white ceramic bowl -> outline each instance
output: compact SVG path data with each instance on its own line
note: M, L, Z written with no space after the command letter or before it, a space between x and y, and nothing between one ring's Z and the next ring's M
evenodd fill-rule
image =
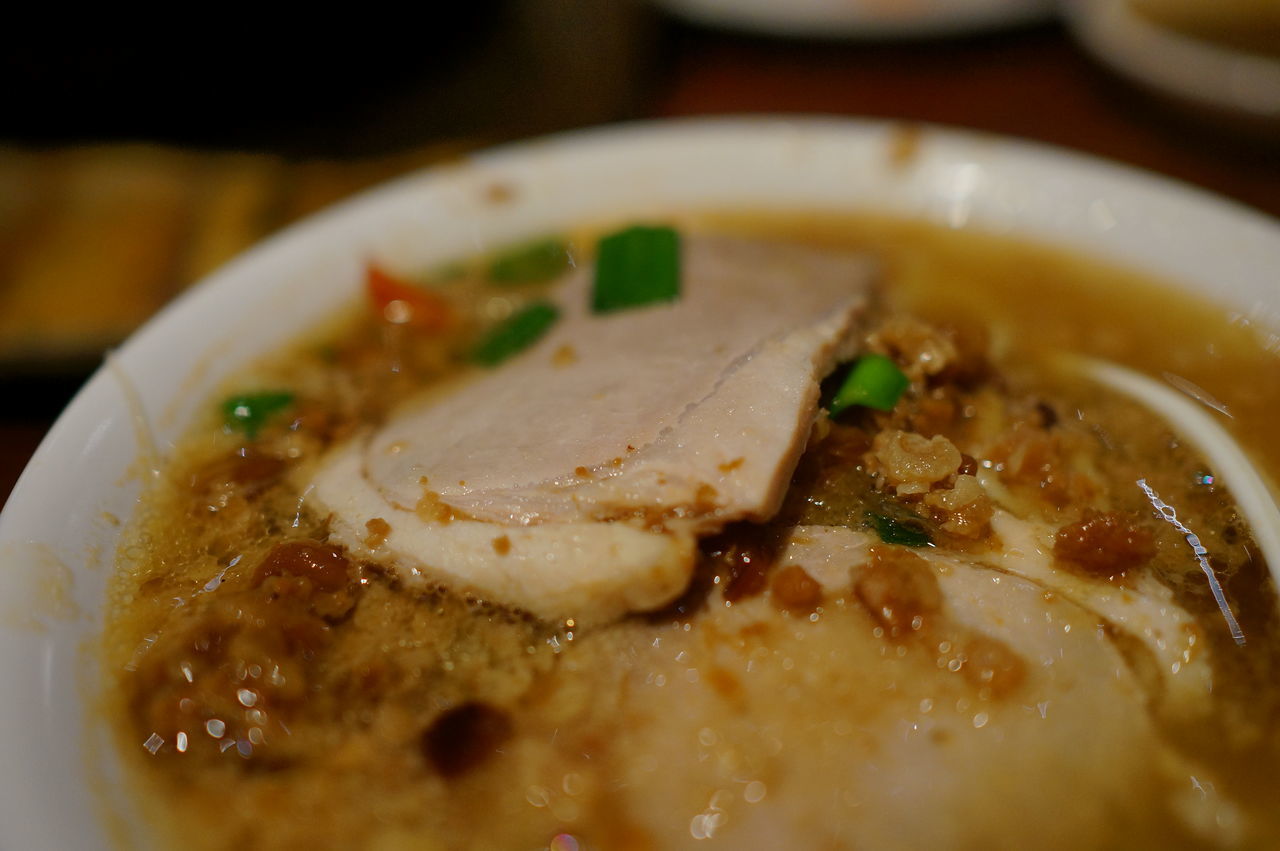
M1134 11L1128 2L1113 0L1063 0L1063 14L1079 42L1113 70L1150 91L1211 115L1243 119L1273 129L1280 128L1280 59L1247 52L1184 35L1151 21Z
M869 39L950 36L1017 25L1049 17L1055 9L1055 0L655 0L659 4L688 19L711 25L783 36L816 38Z
M244 255L169 306L116 353L113 367L98 372L59 419L19 481L0 520L0 849L86 849L146 846L128 829L132 818L101 719L91 709L100 678L90 651L101 626L104 591L123 521L133 512L145 472L139 436L150 428L163 453L220 378L354 298L364 259L374 255L399 268L425 266L581 221L659 215L671 207L876 210L968 228L1035 237L1162 275L1178 286L1210 296L1276 329L1280 306L1274 273L1280 266L1280 226L1264 216L1196 190L1099 161L1004 139L927 128L911 161L893 165L900 129L885 123L778 118L681 122L625 126L529 142L402 179L306 220Z

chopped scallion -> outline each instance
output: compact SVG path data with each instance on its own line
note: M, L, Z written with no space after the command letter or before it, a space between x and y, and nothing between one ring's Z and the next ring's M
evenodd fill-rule
M496 256L489 266L489 277L492 282L510 284L543 282L558 276L568 268L570 259L566 243L558 238L548 238L512 247Z
M853 406L864 406L883 411L891 410L910 384L909 380L890 358L877 354L868 354L858 359L849 370L829 406L829 413L834 416Z
M868 512L865 517L869 525L873 528L884 543L915 547L932 546L932 541L930 536L924 528L911 520L902 518L897 518L886 515Z
M559 317L559 309L550 302L541 301L530 304L495 327L488 334L470 353L470 360L484 366L495 366L528 347L538 340Z
M593 313L604 313L661 302L668 302L680 297L680 241L678 233L671 227L634 226L601 238L598 248L592 302Z
M288 391L264 391L262 392L234 395L224 400L221 406L224 422L228 428L242 432L252 439L273 415L287 408L294 403L295 395Z

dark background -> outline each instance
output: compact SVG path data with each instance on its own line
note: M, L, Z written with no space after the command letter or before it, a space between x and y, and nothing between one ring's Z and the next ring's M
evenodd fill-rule
M909 41L805 41L738 34L686 23L638 0L475 0L418 11L423 20L313 21L295 28L220 21L166 27L162 38L119 25L70 41L61 26L14 31L0 54L0 147L46 150L87 143L143 141L202 151L270 152L285 158L377 158L443 141L478 146L559 130L624 120L686 115L775 112L857 115L941 123L1025 137L1126 162L1210 189L1275 215L1280 214L1280 149L1273 138L1245 132L1153 97L1115 78L1081 51L1060 24L1051 20L996 33ZM88 373L83 367L0 373L0 501L6 498L23 465L58 412Z

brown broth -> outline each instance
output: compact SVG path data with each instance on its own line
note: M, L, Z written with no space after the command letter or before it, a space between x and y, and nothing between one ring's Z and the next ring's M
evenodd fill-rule
M289 476L248 458L229 475L240 487L192 500L201 474L238 445L210 419L198 425L175 459L175 472L149 500L123 552L104 644L106 663L119 679L106 701L140 794L163 836L181 847L548 847L569 832L594 848L649 848L689 841L691 812L737 818L762 798L776 749L821 764L844 716L875 718L906 710L894 692L897 672L933 662L907 643L834 669L829 660L848 650L840 636L874 626L854 599L824 599L805 584L805 610L749 620L768 608L759 593L726 611L703 603L582 633L465 601L445 591L407 593L371 565L358 565L358 604L337 594L308 622L327 635L307 670L305 695L260 690L298 719L286 742L267 759L152 757L140 746L138 672L163 677L145 658L154 637L185 628L182 611L209 594L243 591L280 534L324 539L325 521L298 509L296 486L323 443L287 433L270 438L303 459ZM1210 392L1233 412L1228 427L1267 472L1280 475L1273 425L1280 413L1280 361L1254 330L1222 309L1178 294L1144 276L1037 244L877 217L702 214L684 219L699 227L875 252L883 261L890 305L951 326L986 328L1011 385L1077 403L1127 447L1111 474L1120 483L1148 474L1170 501L1189 505L1216 530L1228 527L1231 508L1220 489L1207 496L1190 481L1204 464L1170 435L1135 406L1069 379L1046 377L1035 368L1052 351L1070 350L1117 361L1154 375L1172 371ZM1274 592L1245 534L1229 541L1210 536L1249 643L1236 648L1174 536L1165 540L1153 568L1176 587L1179 602L1200 617L1222 682L1211 727L1158 722L1174 751L1210 765L1256 825L1244 842L1278 834L1280 817L1270 805L1280 785L1280 704ZM397 371L390 372L378 324L346 318L228 385L302 387L307 398L334 398L323 432L336 441L363 417L380 418L408 389L450 372L458 340L394 348ZM727 707L720 726L693 730L684 750L691 776L709 761L740 760L743 782L726 798L708 785L699 800L653 800L679 815L678 831L660 835L620 802L648 752L628 739L670 706L655 702L654 677L671 677L668 700L687 672L645 653L660 641L706 654L679 687L692 703L711 693ZM1101 828L1111 844L1162 843L1196 848L1203 841L1168 817L1170 790L1155 781L1130 791ZM717 652L756 652L793 729L756 728L750 723L761 682L716 664ZM825 696L808 707L788 702L805 669L827 678ZM856 803L836 797L814 813L837 823L856 814ZM974 807L972 819L996 832L1019 817ZM463 283L459 297L482 309L490 293L468 294ZM1124 490L1121 507L1141 511L1141 495ZM944 697L958 706L969 692L958 686ZM326 370L333 361L351 375L335 380ZM991 794L1018 780L991 779ZM872 672L860 683L849 671Z

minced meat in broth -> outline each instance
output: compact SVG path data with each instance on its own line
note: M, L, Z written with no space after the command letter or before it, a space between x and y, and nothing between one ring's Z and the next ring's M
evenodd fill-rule
M323 451L388 416L398 399L457 370L483 329L545 293L546 283L509 280L485 257L424 275L432 299L424 305L376 299L230 382L242 417L211 400L208 416L178 449L123 547L105 647L114 680L107 704L146 811L175 847L654 848L722 842L726 847L978 845L1269 845L1279 829L1280 738L1273 589L1249 531L1210 467L1157 416L1131 401L1052 367L1052 354L1068 349L1183 378L1209 391L1232 412L1227 427L1270 472L1280 470L1272 424L1279 411L1280 364L1248 324L1126 273L1037 246L877 218L692 216L687 226L874 252L887 282L863 348L891 357L912 384L890 412L858 407L817 421L780 513L768 526L737 524L702 542L702 561L687 592L667 608L584 630L573 623L546 623L438 588L405 589L390 571L337 547L308 503L305 483ZM1212 674L1213 692L1186 697L1155 644L1094 614L1071 588L1142 594L1157 581L1187 613L1188 660ZM996 567L994 555L1013 540L1002 516L1043 531L1066 590ZM1246 641L1237 645L1183 536L1155 514L1136 481L1143 478L1201 539ZM855 541L860 563L832 566L816 554L832 540ZM1039 642L1073 642L1049 682ZM593 242L584 231L566 243L581 264ZM371 520L365 545L374 550L389 530Z

